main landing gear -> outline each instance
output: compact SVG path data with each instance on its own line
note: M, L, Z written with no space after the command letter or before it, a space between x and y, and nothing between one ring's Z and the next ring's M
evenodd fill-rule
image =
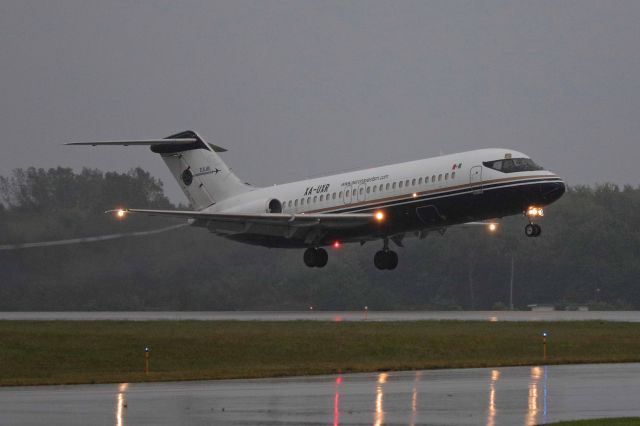
M383 250L376 252L374 259L374 264L377 269L384 270L392 270L396 268L398 264L398 257L397 253L389 249L388 244L388 239L385 237L384 242Z
M321 248L313 248L309 247L304 253L303 259L306 266L311 267L316 267L321 268L327 265L328 259L328 255L325 249Z
M389 250L382 250L375 253L374 259L374 264L377 269L384 270L392 270L396 268L398 264L398 256L396 252Z
M542 208L532 206L527 209L528 210L524 213L527 217L530 223L525 226L525 235L528 237L538 237L542 232L540 225L533 223L534 218L545 216Z

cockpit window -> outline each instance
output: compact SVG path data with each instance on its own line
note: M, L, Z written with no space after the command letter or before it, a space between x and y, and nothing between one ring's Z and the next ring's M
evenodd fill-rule
M483 163L486 167L505 173L509 173L530 171L543 170L543 168L535 163L534 161L528 158L514 158L512 159L506 159L484 162Z

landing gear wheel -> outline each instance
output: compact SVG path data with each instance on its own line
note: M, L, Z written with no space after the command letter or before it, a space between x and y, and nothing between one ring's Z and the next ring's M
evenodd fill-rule
M311 267L315 267L316 265L316 250L313 248L309 248L305 250L303 257L304 262L306 266Z
M537 237L541 235L542 231L541 226L537 224L534 224L535 231L535 235L533 236Z
M535 233L535 229L533 225L534 224L527 224L525 227L525 235L528 237L533 237Z
M382 250L375 253L374 259L374 264L377 269L384 270L392 270L396 268L398 264L398 257L397 253L393 251L388 251Z
M398 263L398 257L397 253L393 251L389 251L387 254L388 261L387 265L387 269L389 270L393 270L397 267Z
M306 266L311 267L317 267L321 268L327 265L328 259L328 255L325 249L319 248L309 248L304 251L303 259Z
M382 270L387 269L387 252L383 251L378 251L374 256L374 264L376 268Z
M321 248L317 248L315 252L315 266L319 268L325 267L328 261L328 255L325 249Z
M536 224L530 224L532 223L525 225L525 235L528 237L537 237L541 234L542 230L540 226Z

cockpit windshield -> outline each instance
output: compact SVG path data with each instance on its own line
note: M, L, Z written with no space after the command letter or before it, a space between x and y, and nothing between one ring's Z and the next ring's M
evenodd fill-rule
M505 173L509 173L530 171L543 170L543 168L535 163L534 161L528 158L514 158L510 159L505 159L497 160L493 161L483 162L484 166Z

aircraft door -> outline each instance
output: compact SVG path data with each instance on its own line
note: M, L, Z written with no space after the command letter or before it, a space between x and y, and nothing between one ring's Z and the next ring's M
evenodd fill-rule
M354 188L350 183L346 185L344 191L344 204L350 204L352 200L353 196L352 190Z
M356 192L357 201L365 201L366 199L366 185L364 184L362 184L358 186L357 193Z
M483 193L482 178L482 166L473 166L470 171L470 183L472 187L474 195L478 195Z

